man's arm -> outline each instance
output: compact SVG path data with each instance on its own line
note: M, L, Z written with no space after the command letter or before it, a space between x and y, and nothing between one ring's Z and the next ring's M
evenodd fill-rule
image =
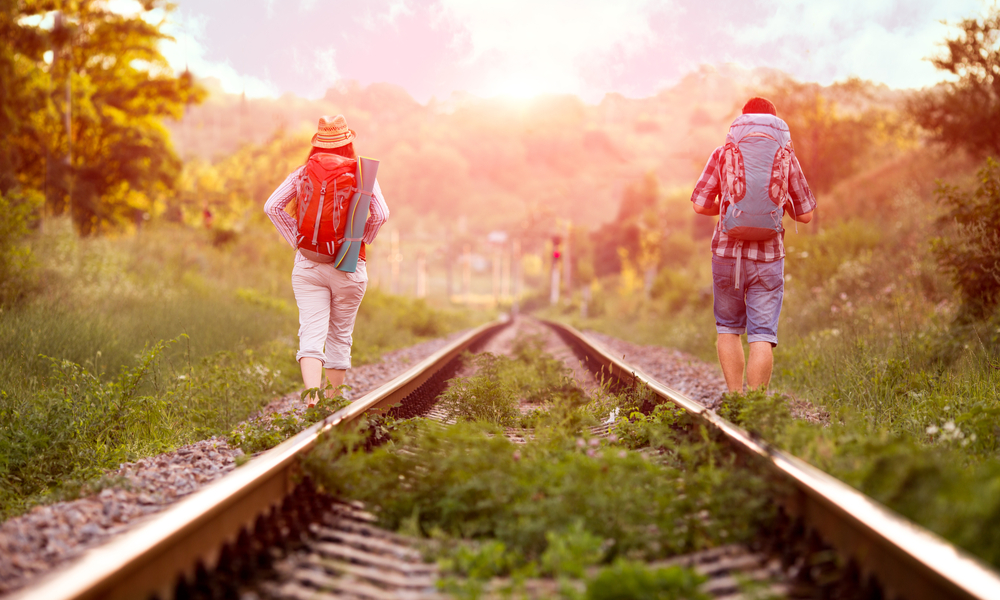
M799 222L805 223L809 223L812 219L814 211L809 211L809 212L799 215L792 213L793 219Z
M712 205L707 207L694 203L693 208L696 213L700 215L712 216L720 214L720 202L717 196Z
M793 219L799 222L808 223L812 220L814 211L816 207L816 200L802 172L800 165L793 152L790 165L788 187L789 201L785 206L785 210L792 215Z
M719 172L720 159L723 148L719 147L711 155L695 187L691 197L694 211L700 215L712 216L720 214L721 178Z

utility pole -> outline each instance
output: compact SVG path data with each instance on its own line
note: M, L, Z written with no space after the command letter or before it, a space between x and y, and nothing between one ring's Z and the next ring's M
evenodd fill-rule
M501 265L501 252L499 248L494 248L492 260L492 292L494 304L499 303L500 291Z
M518 238L513 241L512 257L514 273L513 289L512 313L516 315L519 311L519 300L523 288L522 273L521 244Z
M426 285L427 276L426 267L426 260L425 255L421 252L418 256L417 261L416 284L416 294L417 298L425 298L427 294Z
M502 255L501 295L502 298L509 298L511 294L510 282L511 278L511 256L509 248L505 248Z
M563 239L558 235L552 236L552 258L551 267L550 290L550 305L556 305L559 301L561 276L560 278L561 262L561 256L560 245Z
M463 250L463 289L464 303L467 304L471 301L471 249L469 244L465 244Z
M572 294L572 257L571 255L572 245L571 241L572 237L572 224L570 220L566 221L565 241L562 254L563 258L562 261L564 266L563 271L563 285L567 291L567 294Z
M390 289L392 294L399 295L399 274L400 264L402 261L402 257L399 246L399 233L398 229L392 229L390 240L391 266L391 285Z
M446 232L446 241L444 253L444 257L446 268L446 297L450 303L454 294L453 285L453 269L455 261L456 247L453 233L450 228Z

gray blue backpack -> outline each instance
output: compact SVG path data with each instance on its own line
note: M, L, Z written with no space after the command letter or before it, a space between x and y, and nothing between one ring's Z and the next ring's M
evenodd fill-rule
M782 220L787 194L789 171L793 150L788 126L781 118L768 114L743 114L733 122L727 135L721 166L721 203L722 211L721 224L723 232L736 240L753 241L770 239L783 232Z

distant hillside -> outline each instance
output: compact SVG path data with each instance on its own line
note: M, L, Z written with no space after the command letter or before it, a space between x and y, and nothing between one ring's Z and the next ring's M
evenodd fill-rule
M330 90L322 100L308 100L288 95L275 99L247 99L223 92L213 80L203 82L212 92L204 105L190 107L182 121L169 123L176 149L182 157L221 158L245 143L263 143L281 129L306 141L320 115L343 113L358 134L358 151L384 161L379 177L387 195L423 213L458 213L476 221L487 220L502 225L520 220L531 210L591 226L609 220L616 212L623 187L651 170L667 188L691 185L745 99L746 90L766 72L743 70L735 67L703 68L653 97L634 100L610 93L596 107L571 96L545 96L530 100L488 99L456 94L450 99L421 105L399 87L383 83L364 87L349 83ZM285 174L275 173L276 183Z
M361 153L382 160L379 179L397 215L405 215L411 223L423 219L470 222L478 228L522 228L526 221L569 219L580 226L593 227L611 220L617 213L625 186L653 172L666 192L688 193L713 148L723 141L729 124L754 90L771 89L793 110L808 111L817 89L842 112L863 111L873 105L895 109L904 93L863 82L850 82L829 88L794 82L774 70L705 66L654 96L637 100L610 93L597 105L588 105L575 96L553 95L526 100L480 98L464 94L422 105L397 86L379 83L365 87L348 82L329 90L323 99L308 100L289 95L276 99L249 99L223 92L214 80L203 82L211 92L205 104L190 107L182 121L169 123L176 148L183 158L221 159L247 143L262 144L280 131L300 140L303 159L319 115L343 113L359 136L356 146ZM263 179L262 189L278 184L286 173L254 173ZM820 156L793 130L814 163ZM297 163L293 142L285 163ZM264 198L252 198L252 204L263 203Z

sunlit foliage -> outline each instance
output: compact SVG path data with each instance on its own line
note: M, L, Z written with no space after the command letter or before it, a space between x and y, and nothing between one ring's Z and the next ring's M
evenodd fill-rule
M967 18L959 22L957 36L945 40L946 53L931 60L937 68L953 75L953 79L940 84L915 98L909 108L918 123L933 134L935 138L953 149L963 148L980 157L1000 154L1000 9L994 4L983 18Z
M896 108L902 94L892 92L883 86L854 79L824 87L814 83L799 82L787 76L777 76L765 87L763 94L773 101L777 107L779 116L789 124L796 155L814 193L821 194L828 192L841 181L875 162L884 161L886 146L890 151L913 142L913 132L908 128Z
M5 41L0 52L0 70L4 80L0 124L0 193L17 187L43 191L48 214L70 213L80 232L86 234L143 218L144 213L158 213L160 196L172 189L180 166L161 121L166 116L180 117L185 104L199 101L203 94L188 73L176 77L156 46L166 36L160 29L170 4L160 0L138 2L139 12L128 15L112 11L105 2L89 0L67 3L39 0L3 0L0 15L0 33Z
M38 193L23 195L11 190L6 197L0 192L0 214L5 215L0 221L0 308L13 304L27 294L35 277L30 268L31 262L31 250L25 239L32 221L32 214L40 200Z
M1000 165L991 157L979 172L979 186L973 193L965 193L954 187L944 186L939 192L939 197L948 208L948 212L939 221L951 231L950 235L935 239L934 249L941 264L951 276L969 316L980 318L991 314L1000 301Z

